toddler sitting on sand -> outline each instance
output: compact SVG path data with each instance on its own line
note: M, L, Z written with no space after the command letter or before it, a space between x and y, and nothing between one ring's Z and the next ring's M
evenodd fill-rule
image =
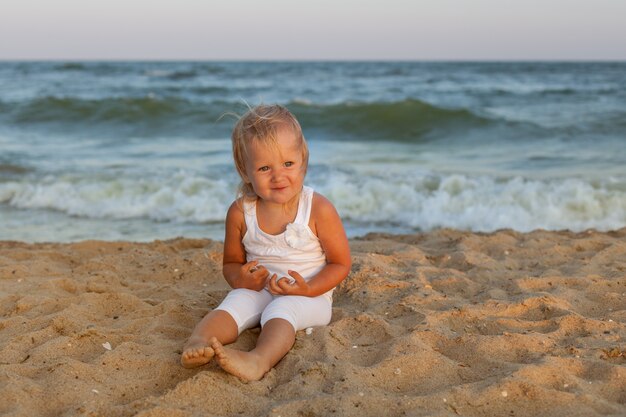
M227 214L224 248L223 275L233 289L218 307L205 316L196 326L184 348L180 363L188 368L204 365L214 358L224 370L244 380L259 380L285 356L294 344L296 331L310 327L327 325L331 321L333 289L347 277L351 267L350 250L342 223L333 205L325 198L303 184L308 164L308 148L298 121L286 108L278 105L260 105L247 112L235 125L232 135L233 155L237 171L241 177L240 196L230 207ZM241 332L260 323L262 328L255 347L250 353L223 347L235 341Z

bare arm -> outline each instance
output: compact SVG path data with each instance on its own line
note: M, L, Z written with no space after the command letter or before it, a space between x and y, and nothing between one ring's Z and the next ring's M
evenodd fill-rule
M225 229L224 254L223 259L223 274L229 285L233 288L244 288L259 291L265 286L267 277L270 273L262 266L257 266L257 261L246 262L246 253L242 241L245 231L245 223L244 214L236 201L230 207L227 214Z
M332 203L317 193L314 197L311 216L314 222L316 232L326 256L327 264L322 270L307 282L295 271L289 271L290 276L294 278L296 282L290 283L284 279L278 280L274 276L270 281L270 290L276 294L293 295L302 295L313 297L321 295L339 285L349 274L351 267L351 260L349 244L340 218Z

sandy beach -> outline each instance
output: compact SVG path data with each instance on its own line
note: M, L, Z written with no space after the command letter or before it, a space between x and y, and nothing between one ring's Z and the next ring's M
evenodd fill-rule
M335 293L333 320L328 327L298 332L294 349L260 382L244 383L222 371L214 362L192 371L179 366L180 350L196 322L221 301L229 289L221 274L221 241L182 239L144 243L88 241L73 244L0 242L0 415L13 416L303 416L622 416L626 413L626 228L612 232L515 232L507 230L484 234L447 230L411 235L374 234L351 240L353 270ZM245 331L234 347L249 350L257 338L259 329Z

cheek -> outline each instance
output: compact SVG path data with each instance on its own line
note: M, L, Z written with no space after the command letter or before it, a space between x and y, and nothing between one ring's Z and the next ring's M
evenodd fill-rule
M247 166L246 169L242 176L243 180L247 183L251 183L253 180L254 176L254 172L252 172Z
M257 173L252 173L250 174L248 179L249 183L255 186L261 185L261 186L268 181L269 181L269 177L265 173L259 172L255 172Z
M298 181L303 182L304 180L305 174L305 170L303 170L299 169L299 170L293 172L292 177L294 181Z

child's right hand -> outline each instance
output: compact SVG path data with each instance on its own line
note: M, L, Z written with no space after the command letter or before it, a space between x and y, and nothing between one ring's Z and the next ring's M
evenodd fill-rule
M255 260L247 263L241 266L239 277L240 279L241 287L256 291L262 290L266 285L269 272L264 266L258 265L258 261Z

